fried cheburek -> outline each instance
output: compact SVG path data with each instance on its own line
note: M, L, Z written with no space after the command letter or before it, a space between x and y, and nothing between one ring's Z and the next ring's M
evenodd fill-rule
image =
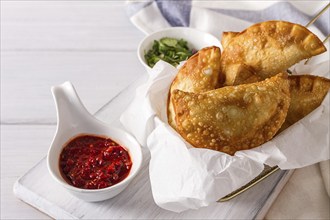
M221 42L221 46L222 44L223 49L226 48L231 39L238 35L240 33L238 32L223 32Z
M252 83L260 81L262 81L262 78L255 73L253 68L245 64L236 64L231 66L233 67L231 68L232 72L235 72L235 74L230 74L226 75L226 79L225 81L226 85L238 85Z
M178 90L173 91L172 98L174 109L176 113L176 122L177 130L183 138L195 147L202 148L207 148L224 152L233 155L237 150L249 149L260 145L271 139L279 129L285 120L289 106L290 101L289 82L287 78L287 74L281 73L273 77L257 83L234 86L228 86L198 94L186 92Z
M233 32L228 32L224 34L224 38L222 41L224 48L221 58L221 72L225 75L226 79L225 85L234 85L235 80L233 79L241 75L246 76L246 73L255 74L263 79L273 76L280 72L284 72L294 64L300 61L327 51L325 47L320 39L306 28L298 24L282 21L268 21L256 24L239 33ZM243 67L249 67L250 70L246 71ZM239 71L244 71L245 74L240 74Z
M174 90L178 89L182 91L198 93L208 91L216 88L219 86L220 66L220 61L221 53L218 47L213 46L205 48L199 51L191 57L188 60L180 69L177 75L173 81L170 90L168 100L168 116L169 124L174 128L176 127L175 122L175 115L172 102L171 95Z
M289 78L291 99L289 108L286 119L280 130L280 132L284 130L288 127L295 123L307 115L319 106L320 106L325 97L330 89L330 80L326 78L312 75L290 75Z
M245 64L243 64L239 63L232 66L231 74L227 74L225 78L225 84L228 85L237 85L251 83L257 82L262 80L262 78L256 74L253 68ZM221 42L223 48L225 49L232 38L233 38L239 34L239 32L223 32Z

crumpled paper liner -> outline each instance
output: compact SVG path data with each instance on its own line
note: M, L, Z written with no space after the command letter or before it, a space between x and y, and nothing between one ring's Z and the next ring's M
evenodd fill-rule
M221 152L193 147L182 138L167 122L167 102L169 87L178 70L165 62L159 61L150 73L148 81L137 89L135 98L123 114L120 119L125 128L134 135L141 145L149 148L151 155L149 169L152 192L156 204L165 209L176 212L180 212L189 209L197 209L214 203L219 199L246 184L258 175L263 169L265 164L272 166L278 165L282 169L293 169L298 168L329 159L329 93L326 97L322 105L310 114L278 135L270 141L254 149L236 152L234 157ZM329 72L329 60L316 66L328 75ZM295 69L304 68L297 65Z

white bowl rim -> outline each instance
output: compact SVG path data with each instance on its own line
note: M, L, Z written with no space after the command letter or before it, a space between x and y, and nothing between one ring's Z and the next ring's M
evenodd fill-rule
M141 168L143 161L143 157L142 150L140 145L135 139L132 135L121 129L112 127L108 129L110 129L114 130L126 136L129 140L131 142L139 148L137 152L138 153L139 153L138 157L140 158L140 162L135 166L137 166L133 174L130 170L130 172L127 177L120 182L117 183L111 186L99 189L85 189L76 187L71 185L64 180L58 178L53 172L51 168L49 157L49 153L48 151L47 158L47 168L52 177L59 183L63 186L69 190L81 193L88 193L86 194L93 193L104 192L117 189L118 188L123 187L121 186L127 183L127 184L136 176L138 172ZM78 136L81 134L78 134L72 137L73 138ZM98 134L93 134L89 133L87 134L95 135L96 136ZM107 137L111 138L108 134ZM88 133L80 133L82 134L86 134ZM103 136L105 135L101 135L99 136Z

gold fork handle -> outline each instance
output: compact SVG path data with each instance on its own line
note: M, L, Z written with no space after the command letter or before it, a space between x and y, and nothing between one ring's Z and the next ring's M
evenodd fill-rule
M305 25L306 28L313 24L330 6L330 4L329 2L327 6L326 6L314 17L313 18L307 25Z

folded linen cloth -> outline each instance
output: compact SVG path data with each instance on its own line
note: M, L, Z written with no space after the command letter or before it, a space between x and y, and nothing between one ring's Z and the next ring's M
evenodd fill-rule
M127 6L127 12L133 24L143 32L147 34L167 27L176 26L185 26L194 28L208 32L220 38L223 31L240 31L251 25L251 24L267 20L284 20L305 25L309 22L314 15L328 4L328 1L231 1L202 1L186 0L180 1L151 0L147 1L128 1ZM267 215L265 219L284 218L321 218L330 219L329 208L329 194L330 182L329 178L330 168L330 161L325 161L321 163L297 170L279 196ZM320 33L319 36L327 36L329 33L329 19L330 14L328 10L316 21L311 29L315 33Z
M160 0L129 0L127 3L127 13L130 19L135 26L145 33L150 33L167 27L176 26L182 26L191 27L209 32L220 37L221 31L240 31L251 23L255 23L267 20L284 20L305 25L310 21L313 16L328 4L328 1L209 1L187 0L176 1ZM329 33L329 18L330 14L327 10L315 23L315 25L326 37Z

